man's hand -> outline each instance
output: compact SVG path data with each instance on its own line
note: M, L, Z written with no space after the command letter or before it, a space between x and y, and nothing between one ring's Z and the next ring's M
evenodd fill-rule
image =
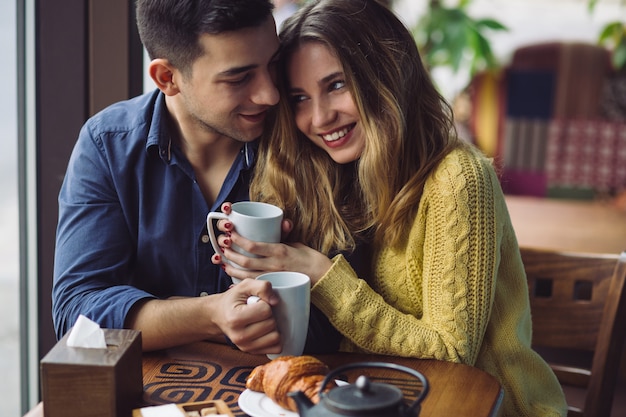
M240 350L251 353L279 353L282 349L280 338L274 317L273 318L271 306L277 304L278 299L272 290L269 282L246 279L240 283L232 286L229 290L216 296L220 298L218 309L215 315L215 323L222 331ZM255 296L259 298L259 302L248 304L247 300L250 296ZM211 310L216 311L212 305Z
M174 297L166 300L154 299L144 300L135 304L128 315L126 327L141 331L143 350L147 351L162 349L204 340L224 340L226 336L242 351L261 354L272 353L279 353L282 349L280 338L271 308L279 301L268 281L245 280L222 293L200 297ZM251 296L256 296L260 298L259 302L248 305L246 300Z

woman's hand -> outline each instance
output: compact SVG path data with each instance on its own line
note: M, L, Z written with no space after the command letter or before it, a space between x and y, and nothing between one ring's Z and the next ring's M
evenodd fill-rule
M329 270L333 263L327 256L301 243L271 243L255 242L247 239L236 233L234 225L226 220L220 220L217 224L218 229L224 233L216 237L223 254L214 254L211 261L215 264L221 264L226 273L236 279L254 278L266 272L283 271L301 272L309 276L313 285ZM282 224L283 240L291 232L293 224L290 220L284 219ZM261 258L252 258L241 254L231 249L233 243L248 252L263 257ZM231 209L231 203L224 203L221 210L225 213L229 213ZM240 266L245 269L237 268L226 262L224 258Z
M228 235L223 237L220 243L224 257L245 269L234 267L228 263L223 263L226 273L232 277L241 279L252 278L267 272L282 271L291 271L304 273L310 277L313 285L332 267L332 261L325 255L301 243L268 243L251 241L233 231ZM230 248L233 243L248 252L262 257L260 258L252 258L234 251ZM211 259L215 263L222 263L222 256L216 255Z

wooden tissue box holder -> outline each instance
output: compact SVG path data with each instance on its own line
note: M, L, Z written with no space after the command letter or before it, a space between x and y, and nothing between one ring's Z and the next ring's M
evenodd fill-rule
M40 369L44 412L46 417L131 417L133 409L142 404L143 386L141 332L133 330L113 329L103 329L107 348L101 349L67 347L69 332L60 340L40 362Z

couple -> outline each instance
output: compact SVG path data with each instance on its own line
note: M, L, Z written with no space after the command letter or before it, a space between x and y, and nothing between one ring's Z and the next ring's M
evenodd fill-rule
M228 341L249 353L278 353L281 343L269 308L276 300L267 283L248 279L230 288L230 277L247 278L272 270L297 270L311 276L313 308L306 351L311 352L339 349L463 362L481 368L498 378L505 390L504 415L564 416L565 402L557 381L545 363L530 348L530 315L524 269L497 177L489 161L455 137L450 109L434 88L410 34L392 12L374 0L325 0L309 2L282 26L279 46L269 0L139 0L137 14L141 38L152 59L148 71L159 89L152 93L112 106L85 123L73 153L61 192L53 300L55 324L59 338L71 327L78 314L84 314L104 327L141 329L144 349L158 349L204 339ZM247 241L222 223L228 233L220 238L225 257L256 272L244 272L220 263L222 254L213 255L206 231L206 214L226 202L253 198L284 208L288 243L260 244ZM243 258L228 248L233 242L265 259ZM257 295L266 302L246 305L248 295ZM325 343L331 333L336 343Z

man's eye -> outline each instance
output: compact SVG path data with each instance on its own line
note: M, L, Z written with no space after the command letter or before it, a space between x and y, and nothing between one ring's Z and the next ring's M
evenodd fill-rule
M247 74L242 77L239 78L226 81L229 84L235 86L241 85L245 83L250 78L250 74Z

